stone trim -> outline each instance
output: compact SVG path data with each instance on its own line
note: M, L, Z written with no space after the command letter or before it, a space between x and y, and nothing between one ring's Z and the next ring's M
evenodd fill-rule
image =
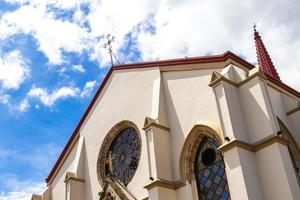
M134 128L136 131L138 135L140 143L140 152L142 149L142 142L139 130L136 125L132 122L127 120L123 120L112 127L108 133L106 135L102 143L98 156L96 170L97 168L97 177L98 181L102 187L104 187L106 179L105 172L105 166L106 158L108 150L114 139L123 129L128 128Z
M142 128L145 132L146 131L150 129L152 128L150 127L155 127L166 131L170 131L170 128L166 127L167 126L161 125L158 121L158 120L153 119L149 117L146 117L144 123L144 127Z
M78 178L74 177L69 177L69 178L64 180L64 182L68 182L72 180L75 181L81 182L85 182L85 180L83 179Z
M67 182L71 180L77 181L84 182L84 179L77 178L74 172L66 172L66 173L65 177L64 182Z
M269 86L280 92L281 92L293 98L298 98L297 95L296 95L289 91L276 84L275 84L267 77L262 73L259 71L250 75L250 76L238 83L236 83L232 81L221 75L218 77L214 79L212 79L213 81L208 85L211 87L215 87L222 81L226 82L236 87L239 87L243 85L252 79L258 76L259 77L264 80L267 84Z
M239 87L239 84L232 81L221 75L219 75L221 76L212 81L209 85L210 87L214 87L220 83L222 81L229 83L231 85L236 86L234 87Z
M167 127L154 122L151 122L151 123L144 127L143 128L144 131L146 131L150 129L152 128L150 127L155 127L166 131L170 131L170 128Z
M256 72L254 73L245 79L238 83L236 83L228 79L222 75L218 78L209 84L210 87L214 87L221 81L227 82L228 83L236 87L239 87L243 85L254 78L258 76L259 77L265 80L267 78L264 75L259 72Z
M37 195L33 194L31 198L31 200L42 200L42 196L41 195Z
M174 190L176 190L186 185L180 181L174 182L161 179L157 179L155 180L149 184L143 187L148 190L148 191L156 187L160 187L169 189Z
M247 143L236 139L231 140L230 142L226 143L219 147L219 149L222 153L226 152L235 147L243 148L244 149L249 151L254 152L254 148L253 145Z
M191 181L195 179L194 170L194 163L198 147L202 140L206 137L212 138L217 141L217 142L220 146L223 142L221 136L221 134L218 127L210 125L198 124L196 124L189 133L185 140L180 156L180 160L179 165L181 179L180 182L184 183L187 181L191 182Z
M254 153L271 145L275 143L279 143L285 145L289 144L288 143L285 139L279 136L275 135L264 139L260 141L255 144L251 144L235 139L227 143L226 143L219 147L219 150L223 153L224 153L235 147L241 148Z
M265 139L267 140L262 140L256 144L255 145L255 152L256 152L269 146L275 143L279 143L280 144L288 146L286 145L288 145L288 141L283 138L283 137L275 135L275 136Z
M296 108L291 110L286 113L288 116L293 114L299 111L300 111L300 107L298 107Z

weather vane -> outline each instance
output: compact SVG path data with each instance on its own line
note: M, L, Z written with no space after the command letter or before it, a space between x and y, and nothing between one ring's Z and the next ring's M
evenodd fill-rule
M110 34L109 33L106 37L107 41L104 45L104 48L108 49L108 51L110 55L111 64L113 67L113 56L119 64L120 64L119 60L117 58L114 54L112 50L112 42L114 42L115 37Z

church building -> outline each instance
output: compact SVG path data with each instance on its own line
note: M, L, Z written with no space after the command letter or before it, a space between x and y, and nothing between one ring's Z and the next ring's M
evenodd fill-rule
M229 51L221 55L217 55L115 65L112 66L78 124L46 180L47 188L41 195L32 195L32 200L196 200L300 200L300 93L282 82L258 32L254 28L254 37L258 61L258 66L254 66L242 58Z

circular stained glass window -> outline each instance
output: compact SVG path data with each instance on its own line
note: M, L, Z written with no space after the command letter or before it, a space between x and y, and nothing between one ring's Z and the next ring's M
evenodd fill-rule
M110 161L105 167L105 172L107 176L111 173L112 176L120 181L125 185L129 183L133 177L136 171L140 159L141 149L141 142L139 136L137 132L134 128L125 128L114 138L111 144L107 153L107 157Z

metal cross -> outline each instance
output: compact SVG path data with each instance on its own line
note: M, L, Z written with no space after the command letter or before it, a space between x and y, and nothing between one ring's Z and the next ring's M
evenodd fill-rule
M111 65L113 65L113 60L112 55L113 57L112 46L112 42L114 41L115 37L110 34L109 33L106 37L107 41L104 45L104 48L107 48L110 55Z

